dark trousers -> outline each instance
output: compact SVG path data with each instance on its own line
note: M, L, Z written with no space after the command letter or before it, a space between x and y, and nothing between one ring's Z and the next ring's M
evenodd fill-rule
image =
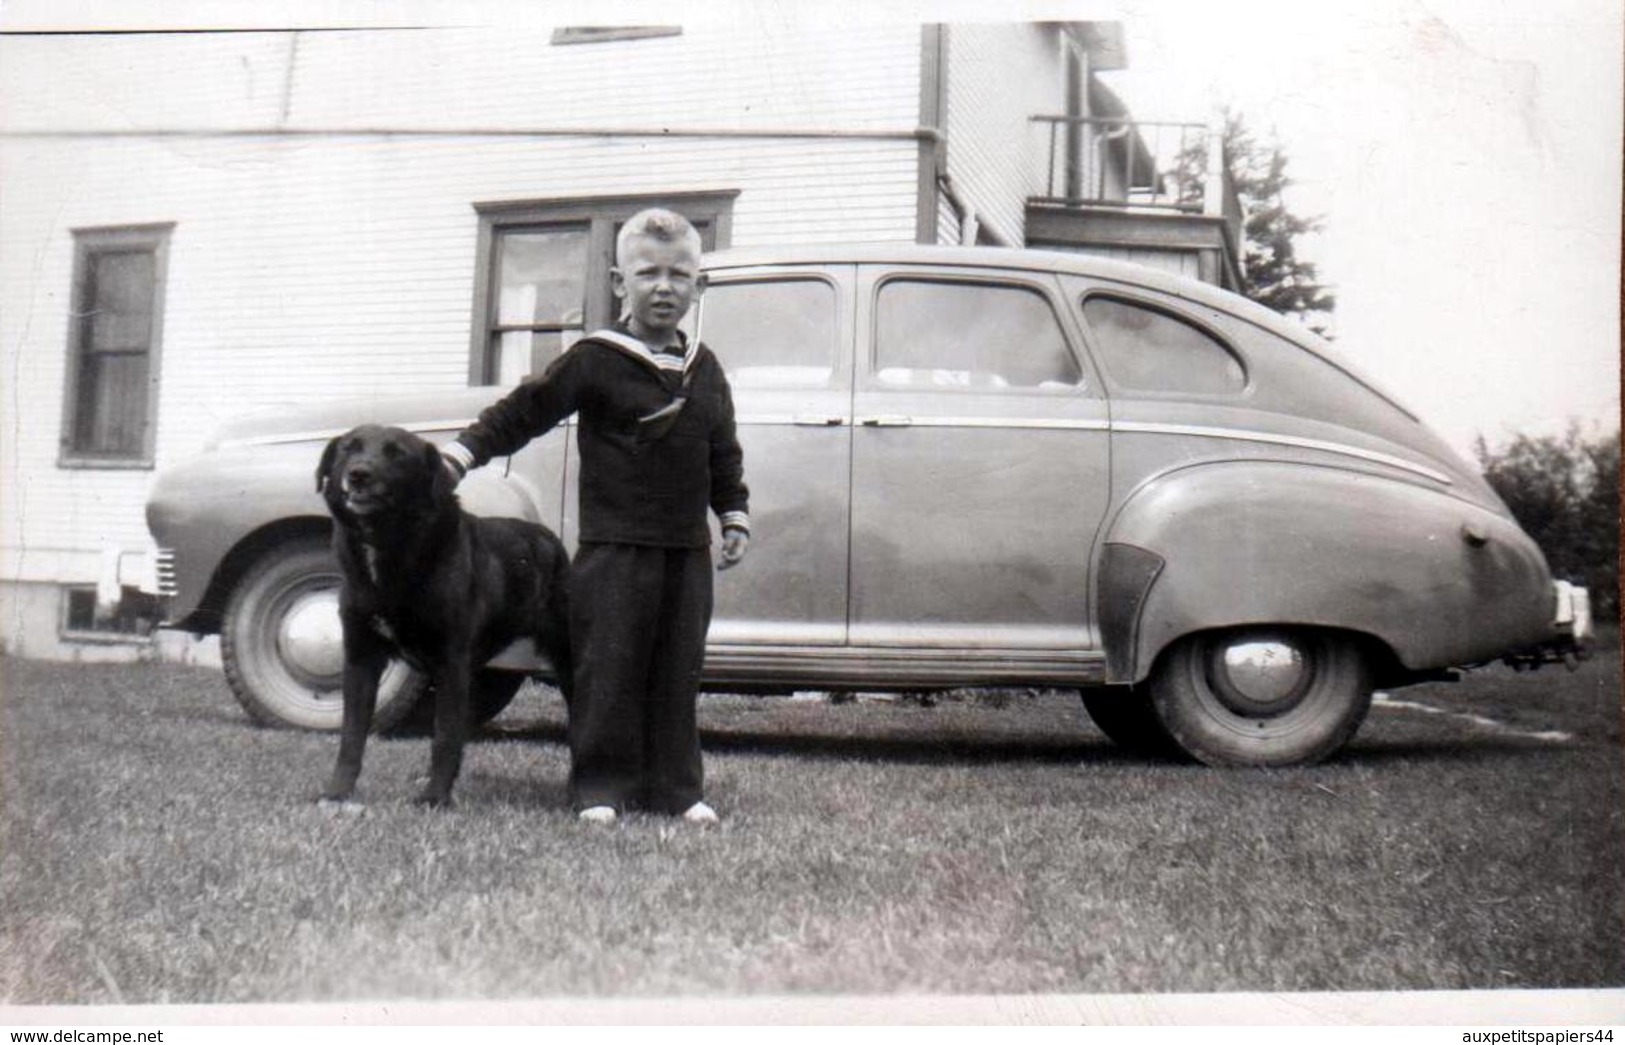
M574 558L571 580L571 637L575 661L575 689L567 728L571 751L570 794L575 810L603 804L621 810L633 805L664 813L680 813L703 797L703 771L695 708L706 635L712 611L712 563L708 548L667 548L604 543L582 545Z

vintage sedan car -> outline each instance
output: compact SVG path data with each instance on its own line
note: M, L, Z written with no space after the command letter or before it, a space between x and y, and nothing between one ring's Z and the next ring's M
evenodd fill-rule
M1073 254L998 249L871 247L723 251L706 258L711 284L696 320L730 374L752 495L753 547L744 566L721 577L705 672L709 688L768 692L801 688L925 689L1017 685L1078 688L1103 731L1127 747L1179 751L1208 763L1269 765L1311 762L1333 753L1358 729L1375 689L1444 677L1451 668L1508 657L1529 665L1571 655L1590 635L1584 591L1553 580L1541 553L1478 473L1415 416L1304 329L1235 295L1149 269ZM432 396L320 405L227 423L201 455L161 474L149 499L149 526L170 569L173 625L219 635L231 689L255 720L312 728L336 728L341 656L328 519L311 477L324 442L364 420L397 424L440 442L451 438L503 389L473 388ZM577 450L566 426L470 476L459 492L471 512L539 519L575 542ZM547 671L529 648L513 647L481 672L481 712L500 711L527 674ZM402 663L388 673L379 718L394 723L409 715L427 685Z

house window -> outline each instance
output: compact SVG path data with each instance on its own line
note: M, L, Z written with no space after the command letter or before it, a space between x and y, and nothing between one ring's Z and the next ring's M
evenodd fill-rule
M148 640L162 616L156 597L143 593L132 587L124 587L118 607L113 616L104 618L97 615L97 591L95 586L64 586L59 631L60 637L71 640L104 641Z
M549 201L476 205L479 218L478 257L470 367L470 384L511 386L542 369L585 332L609 325L616 317L609 273L614 261L615 237L625 220L646 207L663 206L685 215L699 230L705 250L729 245L732 203L736 192L562 201Z
M172 225L76 231L69 336L69 358L62 438L62 464L72 466L151 466L153 455L167 244Z

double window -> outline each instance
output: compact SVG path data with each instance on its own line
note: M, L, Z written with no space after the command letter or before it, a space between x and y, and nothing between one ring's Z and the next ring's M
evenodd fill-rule
M681 213L697 227L705 250L728 246L734 192L476 205L480 229L470 370L470 384L511 386L542 369L585 332L608 325L617 318L610 282L616 236L623 222L642 209L659 206Z
M63 464L89 466L150 466L153 459L167 244L173 225L76 231L66 396L61 444Z

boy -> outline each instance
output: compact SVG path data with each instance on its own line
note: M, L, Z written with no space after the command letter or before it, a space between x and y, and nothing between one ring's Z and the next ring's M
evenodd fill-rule
M628 219L618 237L611 286L622 304L623 325L579 340L536 380L528 381L488 408L442 452L458 477L494 457L510 454L572 413L579 414L580 540L571 575L571 638L576 665L569 721L571 802L581 820L610 824L632 805L707 825L718 820L705 798L695 704L713 598L706 507L718 514L724 537L718 569L738 564L749 545L748 500L729 387L717 359L701 344L691 344L677 327L704 290L698 233L686 219L670 211L651 208Z

